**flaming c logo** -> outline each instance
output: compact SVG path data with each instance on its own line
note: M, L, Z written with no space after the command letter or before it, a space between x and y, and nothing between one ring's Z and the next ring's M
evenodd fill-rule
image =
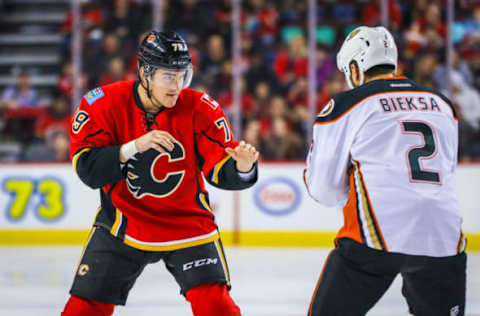
M155 39L155 35L151 34L147 39L147 42L153 42Z

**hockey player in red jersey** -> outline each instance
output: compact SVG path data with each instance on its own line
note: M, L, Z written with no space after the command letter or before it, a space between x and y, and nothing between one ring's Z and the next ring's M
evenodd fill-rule
M71 154L74 170L82 181L91 188L100 189L100 206L76 273L68 301L62 316L111 315L115 305L124 305L130 290L146 265L163 260L168 270L175 278L180 287L180 292L190 302L194 316L240 316L240 310L229 295L230 281L228 267L202 175L214 186L228 190L240 190L252 186L257 180L257 161L259 153L249 144L235 141L228 121L219 104L206 94L188 88L192 77L191 57L185 42L177 33L152 31L142 41L138 55L138 70L139 80L118 82L92 90L84 96L72 122L71 135Z

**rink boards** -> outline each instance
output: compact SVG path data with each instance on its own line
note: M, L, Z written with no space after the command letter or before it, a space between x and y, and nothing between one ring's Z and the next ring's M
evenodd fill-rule
M228 245L234 244L248 246L299 247L332 247L335 233L343 223L342 213L340 209L324 207L312 200L306 192L302 178L302 171L305 166L301 163L262 163L260 167L260 174L258 182L253 188L239 192L223 191L209 187L211 205L215 212L217 222L221 230L224 242ZM99 206L99 193L86 187L73 172L70 164L1 164L0 170L0 245L30 244L82 244ZM480 165L459 165L457 175L457 188L464 219L463 228L468 238L468 250L480 250L480 189Z

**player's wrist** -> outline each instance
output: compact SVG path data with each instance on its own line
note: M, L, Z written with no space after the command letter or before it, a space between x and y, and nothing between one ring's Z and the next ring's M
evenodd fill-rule
M236 164L236 168L238 172L243 173L247 173L251 171L253 167L253 164L249 163L242 163L237 161Z
M137 149L135 142L135 140L133 140L123 145L122 145L120 149L120 161L123 163L134 157L135 154L139 152Z

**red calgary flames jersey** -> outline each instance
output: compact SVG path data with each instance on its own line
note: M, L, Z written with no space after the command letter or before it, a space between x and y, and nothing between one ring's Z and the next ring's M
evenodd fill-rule
M236 147L227 118L219 105L206 94L190 89L183 89L174 108L164 108L157 114L145 113L137 91L138 81L123 81L92 90L84 96L72 122L71 137L71 155L74 168L81 179L93 188L101 188L101 206L94 225L105 227L132 247L145 250L173 250L205 243L218 239L218 233L202 176L202 171L212 184L219 184L219 172L232 158L226 154L225 147ZM152 129L168 131L176 140L173 151L163 154L153 149L137 154L124 165L119 162L118 154L120 146L147 133Z

